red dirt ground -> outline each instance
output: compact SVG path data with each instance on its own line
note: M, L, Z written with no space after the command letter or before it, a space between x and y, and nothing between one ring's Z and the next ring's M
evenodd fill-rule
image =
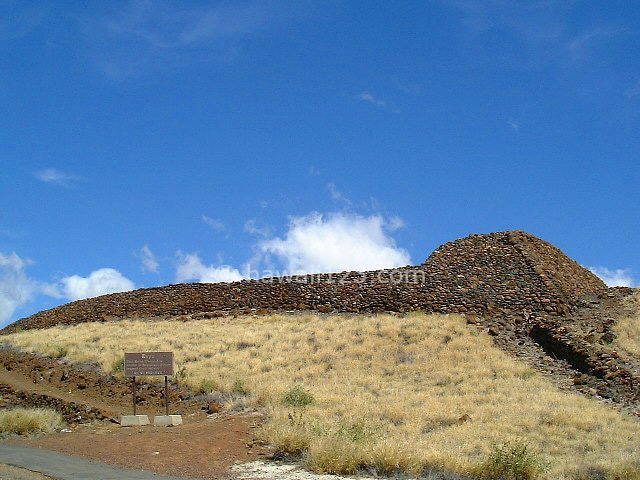
M34 439L11 439L10 444L43 448L66 454L100 461L109 464L134 469L142 469L160 474L217 480L233 478L227 471L235 462L248 462L263 458L268 454L268 450L254 442L253 431L259 420L256 416L231 416L222 418L192 422L178 427L158 428L152 426L125 428L112 424L80 426L71 433L58 433Z

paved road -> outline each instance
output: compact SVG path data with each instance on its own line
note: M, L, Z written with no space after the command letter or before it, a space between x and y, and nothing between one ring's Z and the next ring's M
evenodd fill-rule
M76 457L72 457L43 449L6 445L0 445L0 463L18 468L5 467L0 465L0 478L5 479L4 472L8 479L24 480L39 479L48 477L58 480L190 480L183 477L173 477L163 476L148 472L116 468L105 464ZM26 468L28 473L21 469ZM37 473L43 474L38 477Z

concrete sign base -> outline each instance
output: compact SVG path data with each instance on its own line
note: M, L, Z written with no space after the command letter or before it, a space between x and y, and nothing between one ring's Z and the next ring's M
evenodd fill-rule
M158 427L173 426L177 426L183 423L181 415L165 415L161 416L154 416L154 426Z
M121 426L142 426L151 424L147 415L123 415L120 422Z

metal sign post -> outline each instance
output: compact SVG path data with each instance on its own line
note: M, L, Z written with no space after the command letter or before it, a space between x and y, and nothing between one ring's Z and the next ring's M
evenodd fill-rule
M168 378L165 374L164 381L164 386L165 406L165 415L168 416L169 414L169 408L168 389Z
M137 413L137 408L136 389L136 378L134 375L132 378L132 390L133 410L134 417Z

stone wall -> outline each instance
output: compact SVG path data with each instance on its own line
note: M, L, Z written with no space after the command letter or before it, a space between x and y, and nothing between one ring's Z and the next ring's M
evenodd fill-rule
M602 291L605 286L599 278L562 253L559 249L547 242L525 233L516 231L517 232L509 232L510 239L518 249L532 269L538 274L548 290L553 290L559 293L565 303L572 304L578 298Z
M426 312L461 313L476 315L497 315L509 319L527 317L536 312L542 312L546 315L565 315L573 310L584 296L600 294L606 288L602 281L551 245L527 233L516 231L471 236L442 245L431 254L423 265L368 272L354 272L277 278L213 284L182 284L136 290L77 301L24 318L3 329L1 333L10 333L17 329L44 328L57 324L73 324L95 321L107 321L118 318L193 314L203 312L245 311L251 309L284 310L309 310L323 312L369 312L422 310Z

